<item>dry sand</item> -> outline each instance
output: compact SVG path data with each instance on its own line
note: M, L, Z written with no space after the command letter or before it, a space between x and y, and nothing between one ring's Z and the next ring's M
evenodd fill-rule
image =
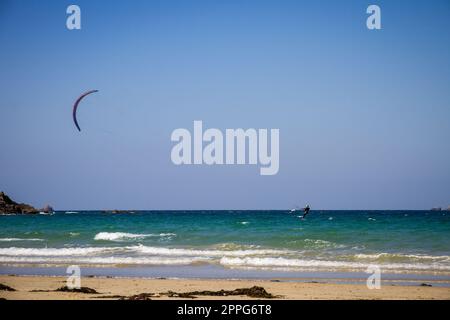
M104 299L110 295L109 299L119 299L111 296L129 296L144 293L160 293L169 291L180 292L185 292L209 290L213 291L226 290L233 290L237 288L249 288L255 286L263 287L270 293L281 299L346 299L431 299L450 300L450 287L432 287L416 286L384 285L378 290L369 290L365 284L306 283L302 282L279 282L251 280L232 280L152 279L130 278L81 278L81 286L96 289L100 294L94 294L63 292L30 292L34 290L54 290L66 285L66 278L62 277L34 276L0 276L0 283L18 290L13 292L7 291L0 291L0 298L11 299L30 299L35 300L46 299L55 300L78 299ZM208 296L201 296L196 299L250 299L246 296L228 296L224 297ZM151 299L176 299L163 296Z

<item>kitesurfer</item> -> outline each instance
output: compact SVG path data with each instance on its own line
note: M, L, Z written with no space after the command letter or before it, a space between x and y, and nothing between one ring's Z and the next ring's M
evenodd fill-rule
M303 214L302 218L303 220L306 216L307 215L308 215L310 211L310 207L309 204L304 208L303 209L304 214Z

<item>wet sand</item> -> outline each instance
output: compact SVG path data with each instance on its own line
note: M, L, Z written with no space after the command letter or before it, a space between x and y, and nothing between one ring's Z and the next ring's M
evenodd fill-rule
M254 286L262 287L269 293L273 295L278 299L299 299L303 300L318 299L346 300L361 299L382 299L386 300L399 299L415 300L420 299L427 299L450 300L450 287L444 287L412 285L382 285L380 290L369 290L365 284L339 284L322 282L316 283L294 282L277 282L266 280L209 280L181 279L157 279L86 277L81 278L81 286L95 289L99 294L94 294L53 291L66 285L65 277L0 275L0 283L16 290L17 291L0 291L0 297L9 300L25 299L30 300L70 300L117 299L145 293L151 293L151 299L181 299L175 295L171 297L164 293L171 292L180 293L209 290L209 291L234 290L238 288L250 288ZM246 296L213 296L204 295L195 297L199 300L220 299L256 299Z

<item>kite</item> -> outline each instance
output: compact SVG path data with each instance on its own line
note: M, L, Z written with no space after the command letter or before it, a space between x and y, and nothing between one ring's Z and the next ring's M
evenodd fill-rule
M73 107L73 120L79 132L80 131L81 133L81 130L78 123L76 115L78 106L82 99L87 96L93 93L95 93L99 91L97 90L90 90L90 91L83 93L76 101Z

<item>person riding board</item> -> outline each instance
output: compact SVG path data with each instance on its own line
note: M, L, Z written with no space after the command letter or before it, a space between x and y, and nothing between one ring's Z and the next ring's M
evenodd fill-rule
M303 207L303 209L304 215L303 213L302 219L303 219L305 218L308 213L309 215L310 209L309 203L304 209Z

